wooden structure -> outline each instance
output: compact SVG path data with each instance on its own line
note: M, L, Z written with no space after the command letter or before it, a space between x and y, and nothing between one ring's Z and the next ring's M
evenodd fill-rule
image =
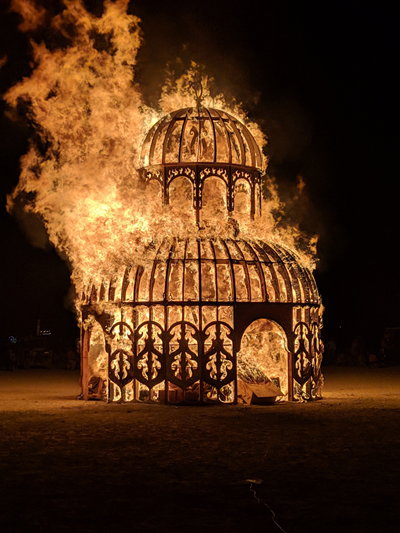
M83 330L82 377L84 397L98 397L111 401L157 401L177 403L233 403L237 402L238 359L245 330L256 320L266 319L279 326L287 354L285 371L287 384L285 395L287 400L316 398L320 396L322 348L320 333L322 326L322 305L312 272L302 265L294 252L280 245L235 237L164 238L144 266L128 265L122 275L88 287L83 296ZM160 121L150 131L143 146L140 172L145 185L154 180L159 183L163 203L168 204L171 184L178 177L185 177L191 184L193 199L193 212L199 225L202 218L202 190L207 179L211 177L221 180L226 190L226 206L230 215L234 218L235 192L241 179L248 183L251 218L260 210L261 152L249 130L236 119L224 112L200 107L177 110Z

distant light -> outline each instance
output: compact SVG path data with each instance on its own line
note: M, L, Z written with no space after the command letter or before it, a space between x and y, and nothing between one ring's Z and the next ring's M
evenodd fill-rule
M42 336L46 336L51 335L51 330L42 330L41 332L40 330L40 335Z
M17 338L13 336L11 336L10 335L9 340L12 344L16 344L17 342Z

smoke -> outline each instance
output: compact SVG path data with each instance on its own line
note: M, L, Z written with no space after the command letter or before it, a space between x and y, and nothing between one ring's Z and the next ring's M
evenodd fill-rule
M17 28L22 32L30 32L38 29L45 22L46 12L45 8L36 4L33 0L29 1L23 0L12 0L10 10L19 14L23 19Z
M300 161L312 143L312 127L306 113L297 102L289 98L281 98L270 103L266 112L265 126L270 140L268 151L271 160L273 164L272 170L274 173L276 168L281 168L292 161Z
M1 58L0 59L0 69L4 66L5 66L8 60L8 57L9 56L5 55Z
M25 204L19 197L15 202L13 208L13 213L16 217L21 228L32 246L42 249L49 249L50 247L49 237L44 223L38 214L28 211Z

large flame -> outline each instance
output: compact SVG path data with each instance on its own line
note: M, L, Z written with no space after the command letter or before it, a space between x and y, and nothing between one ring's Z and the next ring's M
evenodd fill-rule
M109 278L126 264L145 263L159 236L197 236L199 231L224 236L229 230L229 224L222 224L220 218L199 229L180 204L161 208L159 199L150 189L142 190L137 173L140 148L147 131L160 117L171 110L194 105L190 87L196 68L196 64L181 78L165 84L158 111L146 107L135 79L135 61L141 42L139 19L127 13L128 0L105 1L103 16L97 17L87 12L80 1L64 0L64 10L50 21L52 31L62 35L68 46L52 49L31 39L34 67L31 75L10 89L5 96L11 114L17 112L26 116L35 130L28 153L21 158L21 173L19 183L8 199L8 208L11 212L16 203L23 204L25 210L36 214L44 221L51 243L70 261L73 281L78 292L91 281ZM295 250L299 234L296 228L277 229L284 207L278 196L276 185L271 179L265 183L266 198L263 203L261 216L254 221L239 217L241 235L283 243ZM246 123L261 148L267 142L258 125L248 122L240 106L233 109L226 104L222 95L212 96L203 77L204 104L227 111ZM46 21L46 11L25 0L13 0L11 8L23 15L20 31L32 31ZM303 253L302 259L309 267L313 257Z

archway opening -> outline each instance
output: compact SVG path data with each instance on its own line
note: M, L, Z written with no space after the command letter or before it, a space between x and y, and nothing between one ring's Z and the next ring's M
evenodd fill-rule
M202 222L207 225L220 224L222 221L226 221L228 215L226 201L226 185L223 179L212 176L207 178L204 182L202 194L202 207L201 216Z
M171 212L171 219L175 220L179 220L179 218L184 212L189 217L193 212L193 185L190 180L184 176L178 176L172 180L169 186L169 200Z
M250 220L251 206L251 190L250 185L248 181L244 179L240 179L236 181L234 192L234 215L235 219L239 221L239 223L246 223Z
M272 382L281 392L281 396L275 395L280 399L288 399L288 371L289 351L287 347L287 337L282 327L274 321L262 318L256 320L249 325L242 336L240 350L237 355L237 365L238 383L252 384L260 385Z

